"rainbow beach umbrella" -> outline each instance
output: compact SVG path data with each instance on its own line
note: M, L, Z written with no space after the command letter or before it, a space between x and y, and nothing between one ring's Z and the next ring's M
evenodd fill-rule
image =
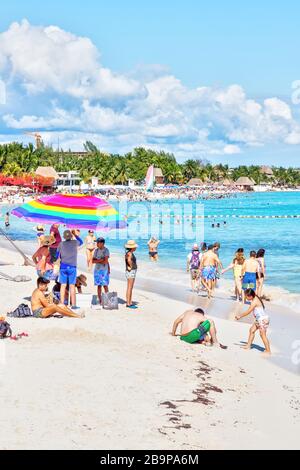
M50 224L57 223L66 225L69 228L89 229L103 231L108 231L127 227L126 221L122 220L119 214L114 207L104 200L96 196L89 196L77 194L70 194L66 195L60 194L45 196L35 200L26 203L12 211L13 215L31 222L45 224Z

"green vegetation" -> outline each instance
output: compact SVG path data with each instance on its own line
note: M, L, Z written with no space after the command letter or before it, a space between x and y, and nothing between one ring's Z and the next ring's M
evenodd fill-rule
M167 183L186 183L192 178L198 178L203 182L207 181L216 182L226 180L236 181L240 176L247 176L258 184L268 181L284 186L295 186L300 185L300 171L292 168L272 168L273 176L268 176L262 172L260 166L240 166L232 170L226 165L214 165L198 159L190 159L181 164L177 163L174 155L162 151L158 152L150 149L137 148L123 156L103 153L92 142L86 142L85 147L86 155L82 156L75 155L70 152L57 152L51 148L42 146L36 150L32 144L26 145L15 143L0 145L0 173L7 176L17 176L34 172L38 166L53 166L58 172L74 170L79 172L81 177L85 182L89 182L92 176L98 177L100 183L117 184L126 184L130 178L138 182L144 181L147 170L150 165L161 168Z

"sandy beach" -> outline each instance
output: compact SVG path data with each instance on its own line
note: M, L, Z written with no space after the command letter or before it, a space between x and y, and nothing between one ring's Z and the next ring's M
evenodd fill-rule
M85 319L9 319L14 333L28 332L29 336L16 341L4 340L1 344L1 380L0 395L3 404L0 434L1 449L237 449L299 449L300 415L299 384L299 365L290 365L292 353L291 345L279 340L290 326L284 323L271 325L270 336L273 347L274 359L262 359L260 338L256 337L256 346L250 353L240 349L241 342L247 339L249 324L234 322L227 317L238 307L220 292L212 302L200 297L197 301L217 323L220 340L229 347L227 351L183 343L169 334L175 318L195 302L180 301L170 292L163 295L148 291L152 287L142 288L142 279L134 296L140 309L130 314L122 302L118 311L87 310ZM0 248L0 260L11 265L1 266L0 271L10 275L24 274L32 278L32 282L22 283L0 280L0 294L6 297L1 314L6 313L28 298L35 285L35 269L22 266L22 258L6 248ZM124 298L125 282L113 274L111 288ZM94 293L92 274L88 274L88 292ZM270 314L279 315L275 306L269 306Z

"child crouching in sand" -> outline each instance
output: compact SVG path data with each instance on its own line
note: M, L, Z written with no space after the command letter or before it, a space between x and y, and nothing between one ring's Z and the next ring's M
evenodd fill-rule
M270 345L269 341L267 337L267 330L270 322L269 317L265 312L265 307L263 302L253 289L247 289L245 292L245 296L247 300L251 302L251 304L247 311L240 315L236 315L236 320L240 320L240 319L245 317L252 313L253 313L255 320L253 325L251 326L247 345L243 348L248 350L251 349L252 344L254 340L257 330L259 330L261 338L264 344L265 348L264 355L270 355L271 353Z

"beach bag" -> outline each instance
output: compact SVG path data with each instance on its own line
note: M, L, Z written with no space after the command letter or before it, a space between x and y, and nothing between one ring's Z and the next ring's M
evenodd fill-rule
M4 339L3 338L12 336L12 331L9 323L5 321L1 320L3 321L0 321L0 339Z
M112 310L117 310L118 308L118 296L117 292L108 292L110 293L106 293L102 294L102 305L103 309Z
M20 304L14 311L7 314L8 317L19 318L31 317L33 316L31 311L28 305L24 304Z
M199 269L200 263L200 256L199 252L193 252L192 255L190 262L190 267L192 270L196 270Z

